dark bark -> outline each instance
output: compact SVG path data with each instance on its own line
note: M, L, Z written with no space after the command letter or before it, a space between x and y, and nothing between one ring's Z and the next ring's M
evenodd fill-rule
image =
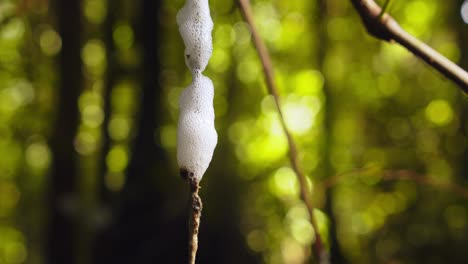
M460 54L459 65L465 69L468 69L468 49L464 48L468 46L468 28L466 24L464 24L458 12L465 0L458 0L455 6L455 15L451 16L451 20L453 28L456 28L458 37L458 43ZM461 122L460 127L460 131L466 139L468 136L468 100L464 97L460 99L460 118ZM460 175L463 175L463 180L468 180L468 162L464 162L468 159L468 149L465 149L460 159Z
M47 264L63 263L72 264L76 262L76 249L77 223L73 213L73 206L76 206L77 196L77 179L76 156L73 144L79 121L78 107L77 103L82 83L82 68L80 54L81 41L80 34L82 30L80 0L54 1L58 24L58 30L62 39L62 48L59 58L59 66L60 80L58 90L58 104L57 115L51 140L51 144L54 160L51 170L51 177L49 181L48 199L49 213L48 235L46 249Z
M108 2L108 10L107 17L104 23L103 31L104 35L104 42L106 46L107 62L107 70L105 78L105 86L102 97L103 97L103 105L104 119L102 124L101 133L102 137L101 141L100 160L99 172L97 182L98 200L100 207L105 210L109 210L113 206L112 202L114 197L112 193L106 185L105 179L107 171L106 158L109 151L111 142L108 130L108 127L111 115L111 100L112 90L115 80L117 65L115 57L115 47L113 39L113 27L115 22L117 9L120 1L116 0ZM104 259L102 256L102 252L108 251L110 247L110 241L105 240L108 238L107 234L110 223L107 222L97 230L95 238L92 245L92 256L94 260L94 263L102 263Z
M100 195L100 199L103 206L108 206L112 199L112 194L105 184L105 179L107 171L106 158L110 148L111 141L109 136L108 127L111 115L111 101L112 89L115 83L116 72L119 66L115 57L115 47L113 39L113 28L116 20L117 12L117 8L120 2L119 0L108 1L108 12L106 20L104 24L104 42L106 46L107 60L107 67L105 87L103 94L103 106L104 118L102 126L102 141L101 154L100 175L98 183Z
M142 87L136 125L136 133L131 151L131 157L127 171L126 190L133 188L145 188L150 187L155 181L153 173L157 161L162 163L164 159L164 150L155 144L155 131L159 128L161 121L158 109L160 105L161 87L159 83L160 63L158 53L158 46L162 39L160 39L161 34L159 26L158 15L160 8L160 1L148 0L142 0L140 19L137 30L137 40L142 44L142 55L143 59L141 67L141 73ZM150 184L145 187L144 184Z
M179 215L168 219L167 208L162 208L169 202L165 196L166 190L157 186L163 186L169 177L180 180L175 170L173 175L169 175L166 154L162 147L156 144L155 139L161 123L162 115L161 97L162 89L159 83L160 68L159 51L159 45L164 41L159 21L159 16L161 1L147 0L141 0L139 9L138 20L135 29L135 40L142 53L142 61L137 78L142 81L135 124L135 132L131 147L129 164L126 173L125 185L121 193L113 201L113 218L110 226L103 233L96 247L95 263L182 263L187 257L187 244L186 215Z

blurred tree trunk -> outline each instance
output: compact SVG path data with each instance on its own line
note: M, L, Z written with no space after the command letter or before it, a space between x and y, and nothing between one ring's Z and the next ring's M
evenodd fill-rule
M113 37L113 31L116 20L117 12L122 2L118 0L113 0L108 2L107 7L107 16L104 25L104 35L103 39L105 44L107 57L107 67L105 86L103 94L103 104L104 118L102 126L102 144L101 151L100 172L99 183L98 181L100 199L104 207L108 206L112 203L113 195L107 187L105 182L107 170L106 157L110 149L111 141L108 130L110 119L112 113L111 108L111 99L112 91L118 73L119 64L116 58L116 52Z
M121 1L117 0L107 1L107 16L103 26L103 40L105 45L107 57L107 68L105 78L105 87L102 95L103 103L103 109L104 117L101 129L101 141L100 158L98 168L97 190L98 202L101 210L111 210L115 196L106 185L106 174L108 170L106 162L106 158L109 152L111 144L111 141L109 133L109 124L112 112L111 102L112 90L114 86L117 75L118 77L116 70L119 66L116 59L115 48L113 37L113 30L118 8L121 4ZM103 263L105 259L101 257L103 252L109 251L111 241L106 240L110 223L107 220L97 231L92 246L91 251L93 263Z
M155 103L160 101L161 89L159 82L160 62L158 56L158 48L160 32L159 31L158 15L160 8L160 1L148 0L142 0L140 15L141 21L139 21L136 39L141 42L143 59L141 69L142 89L140 95L140 100L138 114L138 119L136 123L136 134L131 152L131 156L127 172L127 179L126 183L129 188L140 187L154 181L154 175L152 175L155 161L160 161L164 158L161 157L163 150L159 149L155 144L155 130L160 124L160 120L159 115L156 115L157 110L156 106L160 105Z
M459 12L455 12L455 14L451 17L453 26L457 30L458 36L458 45L460 53L460 58L458 63L463 69L468 70L468 27L463 21L461 17ZM465 139L465 141L468 136L468 110L468 103L466 97L460 96L459 99L461 102L460 116L461 122L461 132ZM461 169L460 174L466 181L468 178L468 162L466 162L468 159L468 151L466 148L460 161L461 163ZM455 11L459 11L461 7L466 0L458 0L455 6Z
M114 219L110 226L100 238L101 242L97 243L95 250L95 263L184 263L186 226L184 222L173 221L168 224L164 218L164 205L168 202L164 198L163 189L157 190L158 185L163 186L164 174L168 174L166 153L155 141L160 130L162 115L161 99L162 89L159 83L160 68L159 51L159 44L164 41L158 20L162 1L146 0L136 2L140 5L135 38L142 51L142 63L139 69L138 79L141 80L141 87L135 124L135 132L130 154L129 164L127 168L125 185L118 197L109 199L114 207ZM175 255L171 254L180 248L181 254ZM185 217L180 217L179 220L185 221ZM111 41L111 34L106 41ZM112 30L110 24L107 30Z
M332 177L335 172L332 167L330 158L331 158L332 137L333 121L333 96L328 83L325 68L325 61L328 45L328 34L327 29L328 15L327 0L320 0L318 4L318 23L320 38L319 36L318 57L318 62L319 68L325 79L323 87L324 101L324 133L323 133L325 140L323 140L322 157L323 157L322 166L322 170L324 177ZM328 237L330 259L331 263L338 264L347 263L341 251L337 234L337 223L333 208L333 187L324 190L325 194L325 203L324 210L329 219Z
M79 120L78 107L77 103L82 83L82 71L80 53L80 34L82 30L80 0L61 1L57 0L53 2L57 17L58 29L62 39L62 48L59 58L59 68L60 80L58 90L58 105L55 125L51 140L51 144L54 160L49 184L48 197L49 214L48 235L46 250L46 263L64 263L71 264L76 263L76 221L73 214L76 204L77 173L75 152L73 144Z

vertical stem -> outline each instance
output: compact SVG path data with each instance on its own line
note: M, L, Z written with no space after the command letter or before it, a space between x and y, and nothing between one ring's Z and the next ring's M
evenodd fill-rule
M77 103L82 83L82 71L80 53L81 40L80 35L82 31L80 9L80 0L60 1L54 1L58 22L58 27L62 40L62 48L59 59L60 81L58 91L58 98L57 115L51 141L52 152L54 158L48 192L49 216L47 251L47 263L66 263L71 264L76 263L77 257L76 253L77 223L70 211L72 202L76 198L77 186L77 170L75 152L73 144L79 120L78 107Z
M190 208L189 219L189 264L195 264L197 250L198 248L198 236L200 224L202 208L202 203L201 199L198 194L200 189L199 182L193 177L188 179L190 190L190 195L189 204Z
M262 64L264 75L265 73L266 85L269 93L273 96L283 131L286 135L289 148L289 157L291 166L297 177L300 187L301 197L307 207L311 224L316 234L316 238L313 247L314 254L319 263L326 263L327 254L323 247L322 241L313 211L314 208L312 202L311 197L306 178L302 171L299 164L297 147L293 137L288 129L282 112L278 90L274 78L272 63L267 49L256 29L254 22L249 0L239 0L239 6L244 17L251 30L254 44Z

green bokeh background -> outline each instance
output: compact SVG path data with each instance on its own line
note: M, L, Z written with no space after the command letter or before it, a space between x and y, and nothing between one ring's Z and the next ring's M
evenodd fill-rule
M60 241L74 249L67 259L54 259L49 241L51 220L49 194L56 186L52 184L58 153L52 142L61 128L57 116L66 116L58 103L68 87L63 79L61 53L66 44L62 40L59 0L1 0L0 5L0 264L38 263L183 263L186 253L187 186L179 177L175 158L178 96L191 79L183 59L183 46L174 17L184 1L156 1L154 12L144 12L148 0L78 0L80 16L70 18L81 22L79 52L82 71L76 73L80 89L74 104L79 114L74 134L73 153L68 153L75 165L72 189L55 201L70 219L72 235L64 234ZM271 54L287 125L298 143L300 163L309 181L319 227L333 263L463 263L468 261L468 208L466 191L468 176L468 100L456 86L400 46L379 41L367 35L350 1L326 0L252 0L256 25ZM219 141L212 163L201 183L204 208L200 237L199 263L307 263L311 257L311 245L315 238L304 204L299 198L298 183L288 161L288 146L280 125L272 97L267 94L260 62L251 41L250 32L234 1L210 0L214 28L213 32L214 52L205 74L213 80L215 88L214 104ZM459 15L463 1L392 0L389 11L405 29L466 69L468 65L468 28ZM148 109L144 78L148 77L154 87L149 109L154 111L155 120L147 120L150 128L137 121ZM158 150L156 157L150 152L140 152L136 162L134 146L139 139ZM157 51L157 60L153 62L154 72L146 73L145 63L147 46ZM144 178L133 175L129 167L142 165L140 157L145 157ZM156 43L145 44L145 36L156 36ZM149 13L154 24L139 23Z

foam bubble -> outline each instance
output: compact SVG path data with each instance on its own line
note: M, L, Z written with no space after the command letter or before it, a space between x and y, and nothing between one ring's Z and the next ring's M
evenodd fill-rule
M192 83L183 91L179 99L179 105L180 109L177 136L177 159L180 168L194 173L194 177L199 181L202 177L210 163L217 143L217 135L214 124L215 115L213 105L214 89L212 81L207 77L197 72L194 76Z
M468 0L466 1L462 4L461 11L460 10L462 18L465 23L468 24Z
M208 0L187 0L185 4L177 15L177 23L179 26L179 30L185 46L185 61L187 66L192 72L197 71L203 72L207 65L213 51L211 34L213 27L213 22L210 15Z

